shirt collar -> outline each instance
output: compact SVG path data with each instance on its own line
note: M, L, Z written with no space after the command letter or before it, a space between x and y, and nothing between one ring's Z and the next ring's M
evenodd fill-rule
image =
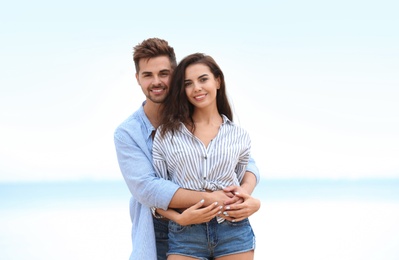
M144 101L141 106L139 110L138 109L139 115L140 117L143 123L144 124L142 124L146 133L146 136L150 137L152 133L152 132L156 130L151 123L146 115L144 111L144 106L146 102L147 101Z
M228 117L223 114L221 114L223 121L222 125L223 124L230 124L233 122L231 120L227 118Z

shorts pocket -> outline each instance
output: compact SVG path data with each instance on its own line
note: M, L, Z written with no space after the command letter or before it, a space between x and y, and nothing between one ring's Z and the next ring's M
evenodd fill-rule
M178 233L179 233L185 230L188 226L183 226L173 221L169 221L169 232Z

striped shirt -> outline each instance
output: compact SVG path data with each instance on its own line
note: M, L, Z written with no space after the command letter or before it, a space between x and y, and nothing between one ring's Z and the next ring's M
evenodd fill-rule
M158 176L172 181L182 187L188 189L201 191L208 190L219 190L231 185L239 185L245 173L250 156L251 141L247 132L243 129L228 119L226 116L222 115L223 121L215 138L213 138L207 147L181 123L180 129L174 133L173 138L171 132L167 132L161 139L160 130L156 133L153 144L153 162Z

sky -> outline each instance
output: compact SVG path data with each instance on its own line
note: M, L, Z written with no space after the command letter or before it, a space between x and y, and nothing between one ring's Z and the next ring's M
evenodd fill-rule
M144 97L135 79L131 48L146 38L157 37L166 39L175 49L178 61L187 55L197 51L212 55L224 71L229 97L235 113L235 121L250 133L252 141L252 153L263 178L332 179L399 178L399 22L397 1L243 1L204 1L192 3L181 1L59 1L23 1L5 2L0 11L0 182L23 181L121 180L113 140L113 132L122 121L139 108Z

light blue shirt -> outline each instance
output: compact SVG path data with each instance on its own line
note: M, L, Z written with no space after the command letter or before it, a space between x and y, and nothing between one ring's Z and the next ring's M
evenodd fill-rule
M132 251L130 259L140 259L156 260L156 246L153 220L150 207L158 207L166 210L174 194L178 190L179 186L169 181L156 177L155 171L153 167L152 156L152 138L151 134L154 129L144 112L143 105L132 115L120 125L119 125L114 134L114 139L119 165L123 176L132 196L130 200L130 213L132 224L132 229L131 233L132 239Z
M155 129L151 124L144 112L143 103L141 107L121 124L117 128L114 134L114 139L118 161L123 176L132 196L130 200L130 213L132 224L132 251L130 259L140 259L157 260L156 253L156 246L152 214L151 213L150 207L156 207L166 210L172 198L179 186L170 181L157 177L153 166L152 153L152 133ZM254 161L251 158L246 170L254 173L259 183L259 173Z

